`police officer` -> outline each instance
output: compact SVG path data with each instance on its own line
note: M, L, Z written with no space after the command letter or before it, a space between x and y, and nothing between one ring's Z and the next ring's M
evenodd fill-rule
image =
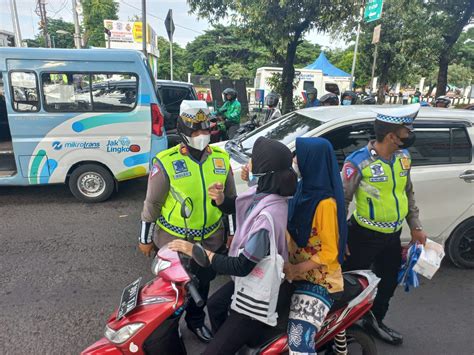
M434 103L434 107L443 108L447 108L450 106L451 102L451 101L448 96L441 96L437 97Z
M318 92L316 88L312 87L313 88L308 88L306 91L307 99L306 103L305 108L314 107L320 106L320 102L317 98L317 96Z
M185 101L181 103L177 127L179 133L184 143L158 153L149 176L147 192L141 217L142 225L138 248L148 257L152 252L155 244L159 249L175 238L185 238L185 225L180 213L180 205L186 197L191 198L194 207L187 223L188 231L195 241L202 241L204 248L217 252L223 248L224 228L221 220L222 214L207 195L207 188L214 183L222 183L226 197L236 196L234 179L231 170L228 154L220 148L208 146L210 136L209 109L204 101ZM209 342L213 335L204 323L205 315L203 307L199 307L190 299L185 318L188 328L203 342ZM194 274L199 278L199 291L204 301L207 300L210 282L216 275L211 268L200 268L195 265Z
M347 210L354 196L356 208L349 221L348 256L344 266L344 270L369 269L373 264L375 273L381 278L371 314L364 320L364 325L382 340L397 346L403 342L403 336L383 323L390 301L397 285L397 277L401 262L401 246L400 237L402 225L405 218L410 228L413 242L425 243L426 237L419 219L419 211L415 203L413 187L410 177L411 158L407 148L413 144L415 137L412 124L420 108L419 103L399 108L378 109L374 127L376 140L369 142L367 146L353 153L347 158L343 167L343 183Z
M217 111L222 114L225 118L225 124L227 131L227 135L229 139L232 139L240 126L241 114L241 105L237 98L237 91L232 88L228 88L223 91L224 100L225 101L222 107L220 107Z

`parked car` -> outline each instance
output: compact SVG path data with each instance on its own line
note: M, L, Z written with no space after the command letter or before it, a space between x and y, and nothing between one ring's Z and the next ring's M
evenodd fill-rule
M426 107L421 109L414 125L417 138L414 146L410 148L413 166L411 175L414 185L422 222L427 233L432 240L440 243L444 242L448 256L456 266L474 268L474 164L472 159L474 135L474 112L466 110L446 110ZM322 107L297 110L232 141L225 142L225 148L230 154L238 191L243 192L248 185L240 179L240 167L247 162L251 155L253 145L258 137L263 136L281 141L294 151L295 139L300 136L311 137L319 136L327 139L333 144L340 168L348 155L367 144L369 140L374 139L373 122L376 115L374 111L378 106L351 106ZM408 242L410 238L408 227L405 226L402 236L403 242Z
M166 80L157 80L156 83L158 96L160 100L161 106L164 112L165 120L165 129L167 133L169 147L173 146L180 142L180 139L176 131L176 126L178 115L179 117L180 106L183 100L197 100L197 94L192 84L185 82Z

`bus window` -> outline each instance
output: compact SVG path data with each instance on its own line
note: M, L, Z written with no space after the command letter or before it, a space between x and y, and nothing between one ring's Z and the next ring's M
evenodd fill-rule
M325 85L325 89L327 92L334 93L336 95L340 95L340 91L338 85L334 83L326 83Z
M53 112L83 112L92 111L90 91L90 75L88 74L60 73L42 73L42 86L44 98L44 107L46 111Z
M10 73L11 92L12 100L12 105L14 110L20 112L35 112L39 111L38 88L37 82L37 78L35 74L31 72L24 72L16 71Z
M306 91L311 88L314 88L314 81L304 81L303 86L303 90Z
M137 101L137 93L138 85L137 76L133 74L92 74L92 92L93 110L103 112L125 112L133 110L135 108Z

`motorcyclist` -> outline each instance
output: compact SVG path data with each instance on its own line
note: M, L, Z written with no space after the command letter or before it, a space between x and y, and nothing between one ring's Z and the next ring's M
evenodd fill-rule
M313 87L306 90L306 94L307 98L305 108L314 107L320 106L320 100L317 99L317 96L318 92L316 88Z
M224 101L224 105L218 108L217 112L223 115L225 119L225 125L227 132L228 139L232 139L240 126L241 114L241 105L237 98L237 91L232 88L228 88L223 91Z
M279 96L278 94L274 92L270 92L265 98L265 103L267 107L267 109L263 123L266 123L273 120L278 118L281 116L281 112L278 107L279 100Z
M339 100L338 96L333 93L329 93L324 95L320 98L320 105L323 106L335 106L339 105Z
M451 100L446 96L440 96L436 98L434 103L434 107L444 108L448 108L450 106L451 102Z
M350 90L345 90L341 96L341 105L355 105L357 101L357 94L354 92Z
M142 225L139 240L139 248L147 257L152 254L155 245L160 248L176 239L185 239L187 229L194 240L200 240L205 248L215 252L221 251L224 247L224 227L222 221L222 212L213 204L207 194L208 183L214 182L222 184L225 196L232 198L236 195L234 179L230 166L229 156L223 149L209 145L209 110L205 102L184 100L180 107L180 115L177 122L177 128L183 143L157 154L149 176L146 198L141 216ZM190 330L203 342L209 342L213 335L204 323L205 315L203 307L198 307L192 299L186 310L185 319ZM199 280L198 290L203 300L207 300L210 282L215 276L215 272L210 268L196 268L193 272ZM176 208L186 197L190 197L195 207L187 221L183 221L180 212L180 208ZM155 223L159 228L155 229Z

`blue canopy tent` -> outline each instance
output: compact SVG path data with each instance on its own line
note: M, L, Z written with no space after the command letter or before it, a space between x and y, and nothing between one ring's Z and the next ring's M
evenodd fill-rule
M311 64L305 67L304 69L308 69L321 70L325 76L340 77L350 77L350 74L347 73L331 64L325 55L324 52L321 52L318 58Z

